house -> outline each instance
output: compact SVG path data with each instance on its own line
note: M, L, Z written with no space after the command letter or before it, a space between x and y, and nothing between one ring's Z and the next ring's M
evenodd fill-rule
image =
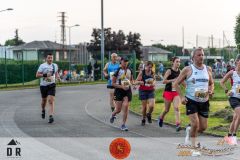
M9 59L13 59L13 54L12 47L10 46L0 46L0 59L5 59L3 58Z
M168 61L168 55L172 53L172 52L159 48L151 46L143 46L142 48L141 46L143 58L144 61Z
M34 41L32 42L23 44L12 48L14 61L15 60L22 60L22 59L26 61L39 60L43 60L44 58L47 53L51 53L55 54L54 59L56 61L62 61L67 60L70 58L71 58L69 53L71 53L71 55L73 55L77 53L75 48L74 47L66 46L67 45L64 46L60 44L54 42L48 41Z

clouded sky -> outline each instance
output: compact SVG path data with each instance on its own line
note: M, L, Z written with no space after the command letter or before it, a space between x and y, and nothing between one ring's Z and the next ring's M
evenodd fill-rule
M214 46L222 46L222 42L218 39L223 39L223 31L231 44L234 44L234 37L233 33L235 22L235 18L240 12L240 0L104 0L105 27L110 27L114 30L122 29L126 33L130 31L142 34L142 41L145 46L161 40L163 44L175 44L182 45L182 26L184 26L185 40L185 46L190 47L196 44L196 35L199 35L198 42L201 47L209 43L209 36L213 35L214 39ZM53 41L57 40L59 43L60 37L60 25L58 12L63 11L67 12L67 25L80 24L80 27L72 28L72 43L87 42L91 39L92 27L101 27L101 13L100 15L101 0L1 0L0 11L10 7L15 9L12 11L4 12L0 12L0 43L4 43L5 40L13 37L15 28L19 28L19 34L22 39L27 42L35 40L49 40Z

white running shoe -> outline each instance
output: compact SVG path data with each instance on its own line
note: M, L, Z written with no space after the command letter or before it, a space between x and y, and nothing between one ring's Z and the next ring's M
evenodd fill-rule
M193 150L192 153L193 158L194 157L201 156L201 153L198 151Z
M186 129L186 135L185 140L185 144L190 144L190 134L191 126L187 126Z
M235 136L232 137L233 145L238 145L237 141L237 137Z

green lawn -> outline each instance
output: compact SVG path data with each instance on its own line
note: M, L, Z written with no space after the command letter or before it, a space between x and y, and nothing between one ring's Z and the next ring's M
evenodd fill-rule
M208 128L206 132L215 134L223 136L227 134L229 122L227 122L222 118L213 117L212 114L215 112L225 108L227 106L229 106L228 99L227 101L228 97L224 94L223 88L222 90L218 82L216 82L215 85L215 92L214 96L210 101L210 116L208 120ZM162 97L163 89L160 89L156 91L156 103L155 108L153 114L153 118L157 119L164 108L163 98ZM130 109L135 112L140 113L141 113L141 102L142 101L138 100L138 95L134 95L133 98ZM186 111L185 106L181 105L180 109L181 115L181 120L182 126L186 126L189 122L189 120L187 116L186 115ZM171 107L170 111L165 118L165 122L172 123L170 124L175 124L175 119L173 107Z

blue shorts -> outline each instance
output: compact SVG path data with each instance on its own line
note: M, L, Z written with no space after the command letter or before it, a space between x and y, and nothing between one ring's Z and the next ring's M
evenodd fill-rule
M144 90L139 90L139 100L146 100L155 98L155 95L154 90L151 90L147 91L149 90L143 91Z

